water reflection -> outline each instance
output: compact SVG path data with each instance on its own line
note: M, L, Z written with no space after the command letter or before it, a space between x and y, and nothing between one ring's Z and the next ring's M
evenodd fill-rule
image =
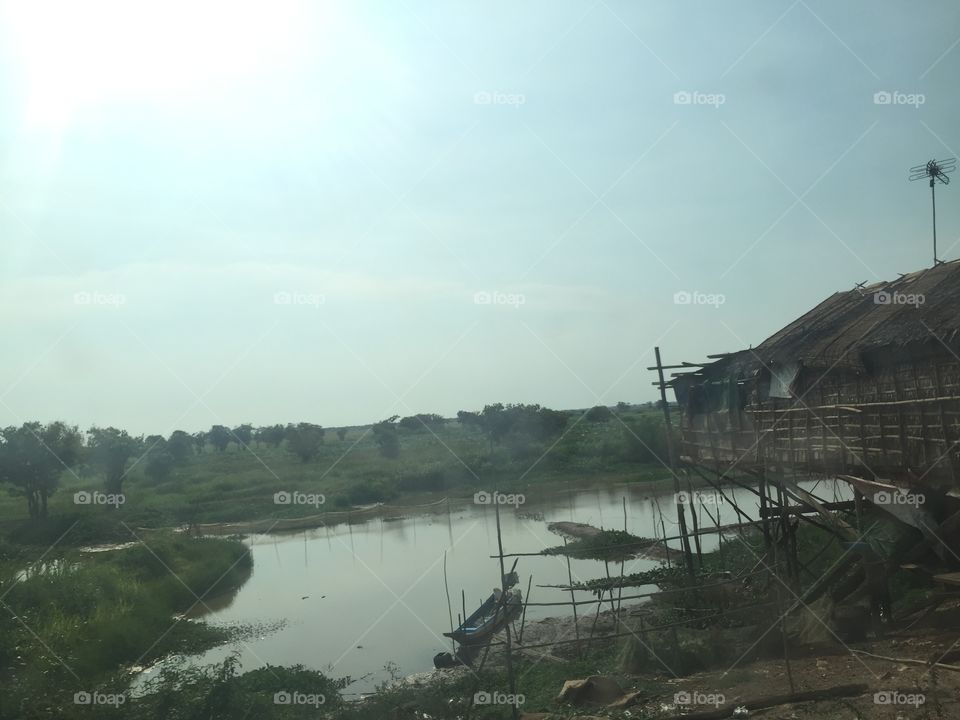
M367 692L389 677L383 668L390 661L406 674L431 669L434 654L452 648L442 633L450 629L450 616L444 588L443 567L445 552L454 617L473 610L499 581L495 514L491 505L462 504L432 515L376 518L360 523L248 537L254 562L251 579L231 595L210 605L209 622L270 624L285 619L282 630L253 641L216 648L195 659L200 662L217 662L236 649L246 670L268 663L284 665L300 663L340 677L364 678L350 687L352 692ZM563 541L546 527L549 522L568 520L610 529L623 529L646 538L677 534L673 493L654 493L640 485L530 495L523 506L500 512L505 553L534 553ZM532 602L567 602L571 594L540 585L567 585L567 561L561 556L520 557L518 568L524 592L532 575ZM659 563L638 557L624 563L572 560L569 569L575 582L651 569ZM703 527L737 522L733 507L722 501L697 505L698 524ZM756 497L744 489L724 490L750 518L757 518ZM566 613L567 607L529 607L526 622ZM847 499L846 486L832 488L818 487L820 497ZM703 551L716 548L716 535L700 537ZM653 587L631 588L631 595L651 591ZM593 599L590 593L575 593L577 600Z

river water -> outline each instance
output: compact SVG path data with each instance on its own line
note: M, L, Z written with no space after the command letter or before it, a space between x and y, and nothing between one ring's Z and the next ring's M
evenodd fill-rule
M280 629L220 647L188 660L192 663L215 663L237 650L245 671L261 666L301 664L336 677L354 678L346 693L366 693L391 676L391 671L406 675L431 669L433 655L451 647L441 633L451 628L444 582L445 554L454 623L462 611L461 588L469 615L500 581L498 561L489 557L497 552L496 516L493 506L466 502L447 513L372 519L362 524L342 525L284 534L254 535L247 538L253 557L253 575L236 593L211 600L199 614L212 624L250 624L268 627L283 623ZM563 543L561 538L547 530L547 522L571 520L609 529L624 529L624 506L628 531L646 538L661 534L661 512L668 537L677 533L673 493L653 493L639 484L527 497L520 507L501 506L500 516L504 553L534 552ZM533 575L532 603L569 601L569 592L536 586L567 584L567 561L561 556L521 557L517 566L523 593ZM737 522L733 508L707 488L698 497L703 526L714 524L704 512L719 513L720 524ZM570 566L574 582L605 576L607 569L601 561L573 560ZM849 487L828 482L800 484L827 500L851 498ZM746 490L729 488L725 490L752 519L758 515L756 496ZM529 607L527 621L568 614L569 607ZM655 568L657 561L637 559L626 562L625 573ZM717 536L702 537L703 550L715 549ZM609 563L609 573L619 575L620 563ZM656 588L630 588L630 595ZM592 599L591 593L578 593L578 599Z

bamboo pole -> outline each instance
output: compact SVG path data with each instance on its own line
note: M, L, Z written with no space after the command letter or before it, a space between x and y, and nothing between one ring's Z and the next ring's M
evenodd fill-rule
M524 603L521 622L520 630L518 638L518 643L522 643L523 631L524 631L526 610L529 603L532 581L532 573L528 580L528 586L527 593L524 597Z
M447 550L444 551L443 568L444 582L447 602L448 606L448 612L450 624L450 629L451 635L454 631L451 600L450 595L447 574ZM455 642L451 637L451 647L454 652L456 651Z
M501 577L501 586L502 596L506 603L506 594L508 590L506 582L500 516L499 503L495 503L497 536L499 557L499 562ZM516 695L516 681L513 670L511 646L511 628L508 621L505 626L506 640L506 666L509 686L511 695ZM511 704L513 720L518 720L518 711L516 703Z
M570 557L566 555L566 561L568 576L568 582L571 587L570 592L572 611L573 609L575 635L577 643L577 654L579 658L581 655L581 650L577 611L577 603L575 597L575 593L572 587L573 583L572 578L571 564ZM564 545L567 546L567 541L564 537Z
M666 442L668 453L669 465L674 484L675 500L676 509L682 537L682 546L685 564L690 578L694 576L693 560L687 530L684 506L680 499L680 484L676 469L676 465L672 434L672 426L669 407L666 394L666 387L664 379L659 346L655 346L655 353L662 407L664 418Z
M620 562L621 567L620 570L620 584L618 592L617 605L617 612L616 616L618 620L620 615L622 596L623 579L625 570L625 560ZM622 496L624 519L624 533L628 532L627 514L626 503L626 497Z

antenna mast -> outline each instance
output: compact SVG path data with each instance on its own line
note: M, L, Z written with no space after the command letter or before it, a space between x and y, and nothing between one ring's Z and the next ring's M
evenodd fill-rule
M909 171L909 180L914 181L928 178L931 191L933 225L933 245L934 267L940 262L937 257L936 224L935 186L938 181L946 186L950 181L948 174L953 172L956 168L956 157L944 160L931 160L924 164L913 167Z

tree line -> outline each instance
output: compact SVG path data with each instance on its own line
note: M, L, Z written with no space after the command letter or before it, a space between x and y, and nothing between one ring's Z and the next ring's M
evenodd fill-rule
M305 422L255 427L248 423L231 428L220 424L194 434L175 429L168 437L157 435L137 436L113 427L93 427L83 434L77 427L59 421L46 424L31 422L0 429L0 484L7 484L26 499L30 518L46 518L49 498L57 489L61 475L67 470L83 478L99 473L103 477L106 493L122 494L124 480L141 462L144 475L154 482L162 482L191 457L208 452L225 453L232 443L238 448L261 447L278 448L283 446L306 464L319 456L326 434L325 427ZM491 454L508 436L512 442L549 443L561 437L570 424L571 414L532 404L495 404L487 404L479 411L459 410L456 419L461 426L477 430L486 437ZM438 433L448 421L433 412L401 417L394 415L368 427L374 443L382 457L395 460L400 454L400 433ZM625 454L632 461L647 461L657 421L647 419L648 426L627 428ZM607 406L597 406L585 412L587 422L607 422L615 416ZM345 441L348 428L338 428L336 432L339 441ZM618 411L630 407L622 402L615 407Z
M241 447L265 445L278 448L282 443L305 464L316 457L324 440L325 430L322 426L303 422L294 424L265 426L254 429L249 423L232 428L219 424L197 434L175 429L167 438L161 435L137 436L113 427L94 427L83 433L75 426L58 421L49 423L31 422L0 429L0 484L6 484L25 497L30 518L47 518L49 498L57 489L61 475L67 470L82 478L98 473L104 478L104 490L117 496L122 493L124 481L134 467L142 463L144 475L156 482L163 481L191 456L204 453L210 448L215 452L225 452L231 443ZM336 431L342 441L346 436L346 428Z

